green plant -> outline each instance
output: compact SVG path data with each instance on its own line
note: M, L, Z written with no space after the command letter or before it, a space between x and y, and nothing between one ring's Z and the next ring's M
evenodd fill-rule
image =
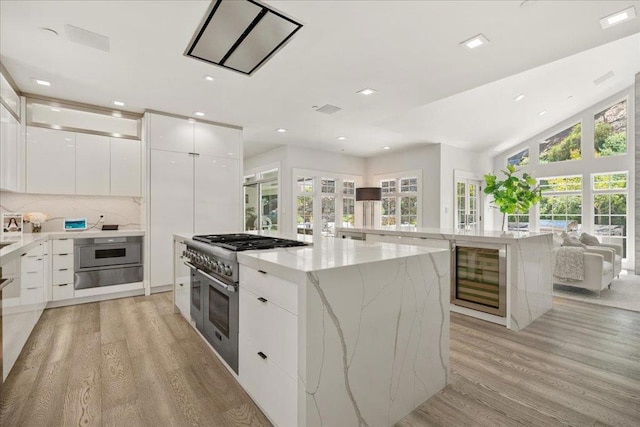
M518 171L514 165L507 165L507 168L501 172L507 177L503 180L498 180L497 175L489 174L485 175L486 186L484 190L485 194L493 196L493 202L503 215L503 223L502 227L504 230L507 215L511 214L514 215L527 213L531 207L540 202L542 195L539 185L536 185L536 181L531 175L524 173L521 178L515 175Z

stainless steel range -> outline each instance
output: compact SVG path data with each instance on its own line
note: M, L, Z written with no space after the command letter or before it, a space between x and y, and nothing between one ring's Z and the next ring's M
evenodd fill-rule
M237 260L237 252L241 251L305 246L306 244L299 241L248 234L221 234L219 235L196 235L187 245L187 249L183 254L190 261L185 263L191 270L190 293L190 313L196 324L197 328L236 373L238 372L238 302L239 266Z

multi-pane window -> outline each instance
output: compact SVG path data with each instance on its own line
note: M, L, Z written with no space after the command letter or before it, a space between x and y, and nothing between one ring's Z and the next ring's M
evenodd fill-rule
M539 144L539 161L541 164L572 160L577 160L582 158L581 149L581 123L578 123L573 126L562 131L546 139Z
M507 159L507 164L517 166L524 166L529 164L529 150L528 148L526 149L521 151L511 156Z
M627 101L624 100L598 113L594 117L594 145L596 157L602 157L625 154L627 151Z
M313 230L313 200L314 198L312 194L314 190L313 177L297 177L297 184L298 191L297 200L297 234L312 234Z
M417 225L418 211L418 177L406 177L398 179L387 179L379 181L382 189L381 214L381 225L385 226L396 225ZM399 210L396 208L400 206Z
M627 226L628 172L621 172L619 173L593 174L593 230L595 235L599 236L604 243L613 243L620 244L623 248L623 257L626 258Z
M540 179L540 187L542 190L542 197L539 208L540 216L540 220L539 227L541 231L569 231L580 232L582 229L582 176L562 176L560 177L550 177Z
M349 180L345 180L342 182L343 188L343 206L342 227L353 227L355 224L355 181Z
M336 180L331 178L321 178L321 189L322 197L321 201L322 213L322 235L331 235L335 234L335 221L336 199Z

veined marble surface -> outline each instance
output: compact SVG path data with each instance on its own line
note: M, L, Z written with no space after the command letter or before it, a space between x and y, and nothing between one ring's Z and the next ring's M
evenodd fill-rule
M485 242L496 242L507 243L552 234L549 232L506 232L495 230L464 230L406 226L384 226L386 227L362 228L336 228L336 235L343 231L348 232L382 234L410 237L419 237L436 239L455 240L461 240Z
M397 259L383 259L373 262L306 273L306 286L301 286L299 292L299 397L298 426L391 426L448 384L449 370L449 252L444 249Z

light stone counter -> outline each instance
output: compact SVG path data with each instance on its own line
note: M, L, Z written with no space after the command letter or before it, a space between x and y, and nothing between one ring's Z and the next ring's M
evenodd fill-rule
M434 245L440 247L447 247L451 243L473 243L497 245L504 245L507 254L506 317L502 318L463 307L452 305L451 310L501 324L512 330L521 330L547 311L553 307L553 283L552 278L553 264L552 249L554 236L550 233L528 232L505 233L501 231L472 231L399 226L364 228L336 228L336 235L354 235L367 236L368 239L406 244Z

